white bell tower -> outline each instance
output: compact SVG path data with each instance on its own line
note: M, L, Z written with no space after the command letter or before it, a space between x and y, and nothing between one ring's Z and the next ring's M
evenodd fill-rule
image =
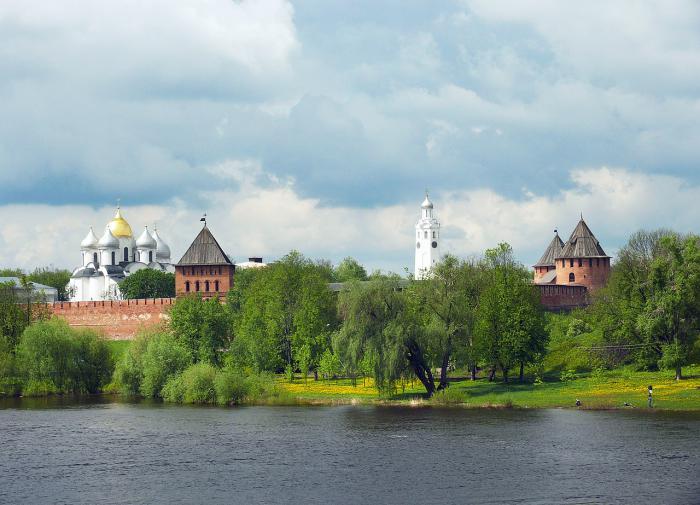
M430 200L426 190L426 195L421 207L421 215L416 225L415 246L415 279L422 279L428 276L431 269L440 259L440 223L434 216L434 209L433 204Z

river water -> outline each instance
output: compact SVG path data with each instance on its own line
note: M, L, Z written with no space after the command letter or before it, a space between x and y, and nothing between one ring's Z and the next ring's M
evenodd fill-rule
M230 503L365 504L576 503L685 504L700 503L700 413L629 411L604 412L565 410L473 410L352 406L342 407L272 407L204 408L142 403L5 400L0 403L0 503L13 504L226 504Z

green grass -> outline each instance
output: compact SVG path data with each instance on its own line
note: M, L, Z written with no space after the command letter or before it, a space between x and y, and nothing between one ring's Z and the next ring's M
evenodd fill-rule
M700 410L700 365L684 367L684 375L689 378L675 382L672 372L635 372L628 369L620 369L597 374L577 375L575 379L567 381L551 380L540 384L479 380L454 380L446 392L428 400L423 398L424 389L415 381L389 399L381 398L370 381L363 386L361 378L354 387L348 379L321 381L308 380L305 385L299 378L290 384L279 377L280 384L297 399L322 403L354 402L365 403L384 402L403 404L446 405L457 405L466 407L575 408L575 401L579 398L584 409L647 408L647 387L651 384L654 388L654 407L658 409L679 410Z

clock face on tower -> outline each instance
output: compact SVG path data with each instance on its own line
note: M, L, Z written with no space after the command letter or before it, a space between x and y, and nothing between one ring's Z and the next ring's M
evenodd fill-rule
M433 241L431 245L432 245L432 248L437 248L437 244L438 245L436 241Z
M420 247L420 242L417 242L416 246L418 250Z

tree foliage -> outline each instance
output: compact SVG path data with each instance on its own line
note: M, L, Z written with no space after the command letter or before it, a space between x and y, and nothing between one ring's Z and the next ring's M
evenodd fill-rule
M228 301L233 308L236 337L231 348L232 361L257 370L275 371L285 367L312 368L316 366L323 351L329 347L330 335L335 325L335 303L332 294L328 288L328 274L324 267L312 262L294 250L277 262L257 272L242 289L235 289Z
M368 279L367 273L364 267L352 257L345 257L338 265L335 269L335 278L337 282L347 282L353 280L363 281Z
M133 273L124 279L120 284L119 288L123 297L129 299L160 298L169 298L175 296L175 275L170 273L148 268L144 268Z
M547 340L544 315L537 291L530 281L530 273L514 261L512 249L508 244L501 244L496 248L487 251L485 260L487 271L486 286L481 296L477 315L476 330L481 357L494 370L499 367L506 382L510 370L519 365L522 381L524 365L532 362L544 353Z
M216 365L221 363L223 351L229 348L232 337L232 321L230 312L226 304L222 304L218 297L203 300L199 295L194 294L179 299L171 308L169 326L175 338L188 352L192 362L204 361Z

